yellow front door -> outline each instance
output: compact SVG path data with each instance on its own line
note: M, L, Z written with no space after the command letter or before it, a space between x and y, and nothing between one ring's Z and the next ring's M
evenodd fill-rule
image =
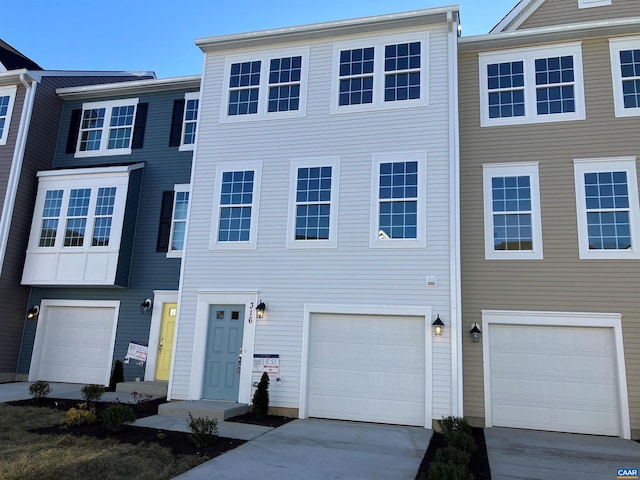
M174 339L174 335L177 307L177 303L163 303L162 321L158 346L158 353L155 377L156 380L169 380L170 370Z

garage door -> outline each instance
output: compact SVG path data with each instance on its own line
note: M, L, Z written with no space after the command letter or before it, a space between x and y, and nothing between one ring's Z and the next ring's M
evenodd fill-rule
M317 314L312 316L310 332L308 410L310 416L314 417L421 426L425 426L425 330L424 317L397 317Z
M609 328L503 325L491 325L489 339L491 413L493 426L499 426L567 432L619 436L620 432L620 418L613 329Z
M64 306L54 306L50 305L43 308L38 323L38 329L29 379L61 382L106 384L109 380L117 315L117 307Z

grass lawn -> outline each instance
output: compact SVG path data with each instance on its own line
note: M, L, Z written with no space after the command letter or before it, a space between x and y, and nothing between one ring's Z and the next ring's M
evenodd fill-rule
M47 408L19 407L0 404L0 480L45 480L49 479L82 480L94 479L117 480L128 478L156 480L169 479L209 459L198 455L173 455L170 450L152 443L143 443L136 445L122 443L109 439L98 439L90 437L77 437L70 434L58 435L45 435L28 432L32 429L59 424L65 418L65 412Z

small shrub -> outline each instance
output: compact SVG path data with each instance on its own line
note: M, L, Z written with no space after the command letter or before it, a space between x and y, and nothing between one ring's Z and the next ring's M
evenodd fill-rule
M63 420L63 424L69 427L81 425L86 424L97 423L97 417L95 413L95 408L89 407L87 403L82 403L78 405L78 408L72 408L68 410L65 419Z
M87 402L96 402L100 400L105 391L104 386L96 384L90 384L85 386L81 389L83 398Z
M459 417L450 416L448 417L444 417L438 421L439 425L440 426L445 437L452 432L464 432L470 434L472 430L470 426L465 418Z
M188 414L188 425L191 431L191 438L196 447L204 447L212 444L218 439L218 432L217 421L215 418L201 417L194 418L190 411Z
M148 403L153 397L152 395L148 394L139 393L135 391L134 390L131 394L135 403L139 405L143 405Z
M108 430L115 432L121 431L128 424L135 422L136 417L132 408L124 405L113 405L104 410L101 414L102 424Z
M436 462L446 463L450 463L458 465L464 466L468 465L471 457L470 453L464 450L459 449L451 445L445 447L440 449L436 452L435 459Z
M452 432L447 436L445 437L446 445L468 452L469 454L473 454L477 451L477 447L473 438L471 434L464 432L460 431L458 432Z
M428 480L474 480L474 476L467 471L466 466L435 461L430 464L429 471Z
M124 382L124 366L122 361L116 359L114 366L110 379L109 386L109 391L115 391L117 383L121 383Z
M50 394L51 390L49 383L45 381L35 381L29 388L29 392L32 397L37 399L40 398L45 398Z
M267 373L263 372L261 379L254 394L252 402L253 405L252 410L256 415L260 416L264 416L268 415L269 405L269 394L268 390L269 386L269 378Z

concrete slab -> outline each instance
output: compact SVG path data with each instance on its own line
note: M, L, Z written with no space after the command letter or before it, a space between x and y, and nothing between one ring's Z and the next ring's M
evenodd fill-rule
M558 433L502 428L484 428L492 480L518 479L537 480L555 480L563 478L579 478L583 480L600 480L606 478L616 478L618 468L640 468L640 446L637 442L610 437Z
M223 437L245 440L252 440L272 430L272 427L268 427L232 422L226 422L222 421L218 423L218 434ZM142 427L152 428L171 431L190 432L186 419L182 417L174 417L157 415L139 419L131 425Z
M246 413L249 411L248 405L231 402L203 400L196 400L192 401L176 401L163 404L159 406L158 415L187 418L188 414L191 413L193 417L204 417L215 418L219 421L223 421L229 418Z
M312 419L293 421L176 477L181 480L218 479L232 480L236 479L259 478L285 480L302 478L306 480L336 478L363 479L414 479L433 432L422 428L380 425Z
M139 381L137 382L121 382L116 385L116 392L121 393L130 393L136 392L140 394L144 394L151 395L155 397L166 397L168 389L168 382L164 381Z

